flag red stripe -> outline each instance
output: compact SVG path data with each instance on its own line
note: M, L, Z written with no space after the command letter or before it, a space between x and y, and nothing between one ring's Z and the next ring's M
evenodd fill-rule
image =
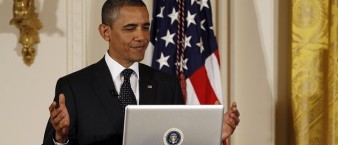
M220 60L219 51L218 48L215 52L214 50L214 55L216 56L219 66L220 64Z
M207 76L207 72L204 66L200 68L195 72L194 72L192 76L190 77L189 78L196 94L198 99L199 99L200 104L215 104L216 101L218 101L217 97L211 85Z

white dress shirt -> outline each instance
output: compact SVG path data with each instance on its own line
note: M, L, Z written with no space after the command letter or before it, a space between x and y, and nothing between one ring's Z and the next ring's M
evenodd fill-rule
M109 56L108 52L106 52L105 56L105 60L107 64L111 74L115 88L118 94L120 94L120 89L124 80L124 78L122 74L121 73L124 69L128 69L126 68L125 68L120 64L114 60ZM139 104L139 63L137 62L135 62L128 68L131 69L134 71L130 77L130 79L131 87L133 91L137 101L137 104Z

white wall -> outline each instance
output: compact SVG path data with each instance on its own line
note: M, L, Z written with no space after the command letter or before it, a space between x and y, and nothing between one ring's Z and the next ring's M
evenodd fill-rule
M39 17L44 26L40 33L40 38L41 42L37 46L37 56L33 65L29 67L24 64L22 59L21 52L22 45L18 44L19 30L12 25L9 25L9 22L12 17L12 11L13 1L9 0L0 0L0 52L0 110L1 117L0 126L0 145L41 144L46 124L49 116L48 107L54 95L54 89L57 78L67 73L67 59L66 21L66 0L49 1L36 0L37 10L40 14Z
M102 58L106 50L108 50L108 42L104 41L100 35L98 29L100 23L101 25L101 8L104 2L103 0L97 1L89 0L85 0L87 8L86 14L85 17L87 17L87 23L86 27L87 35L86 43L87 47L87 57L86 55L87 61L87 65L91 64L96 62Z

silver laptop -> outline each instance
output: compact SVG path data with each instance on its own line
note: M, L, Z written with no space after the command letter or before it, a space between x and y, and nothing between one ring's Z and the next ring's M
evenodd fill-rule
M126 107L124 127L123 145L221 145L221 133L223 117L223 105L130 105Z

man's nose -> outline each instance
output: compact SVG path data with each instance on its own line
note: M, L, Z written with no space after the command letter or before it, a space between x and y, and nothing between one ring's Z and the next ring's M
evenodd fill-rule
M148 39L150 34L148 30L138 30L135 35L134 38L135 41L143 41Z

